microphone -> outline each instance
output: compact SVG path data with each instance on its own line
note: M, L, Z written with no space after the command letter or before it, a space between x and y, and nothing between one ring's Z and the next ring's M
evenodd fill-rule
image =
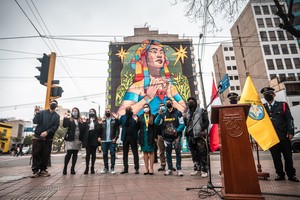
M222 84L219 84L218 87L218 93L221 94L222 90Z

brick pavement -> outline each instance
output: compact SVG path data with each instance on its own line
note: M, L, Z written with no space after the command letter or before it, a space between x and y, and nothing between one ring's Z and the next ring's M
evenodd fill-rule
M98 173L94 174L82 175L85 168L84 160L82 156L79 157L76 168L76 175L62 175L63 163L55 163L47 170L51 173L50 177L29 178L31 171L29 166L15 167L6 168L2 166L0 161L0 199L49 199L53 200L102 199L125 200L129 199L146 200L150 199L161 200L165 200L170 199L175 200L192 199L199 199L199 193L202 198L207 197L207 199L220 199L213 190L202 189L186 190L187 187L206 187L208 182L208 178L194 177L189 175L194 168L190 157L183 158L182 165L184 176L180 177L174 175L166 177L162 172L156 172L160 164L155 164L155 173L153 176L147 175L143 175L143 161L140 155L140 175L134 175L132 157L130 160L129 174L122 175L119 173L122 169L122 155L118 155L116 167L117 174L113 175L107 174L103 175ZM269 152L261 152L260 155L262 168L264 172L269 172L271 177L267 180L260 180L260 186L263 194L266 199L300 199L300 184L287 181L278 182L274 181L275 174L272 161ZM214 186L221 186L221 179L219 175L220 165L220 158L218 153L211 155L212 177L212 182ZM294 163L297 171L300 172L300 154L294 154ZM96 164L98 171L103 168L103 163L102 159L97 159ZM268 192L277 195L267 195ZM210 194L216 194L213 196L206 196ZM280 194L285 194L285 196L280 196Z

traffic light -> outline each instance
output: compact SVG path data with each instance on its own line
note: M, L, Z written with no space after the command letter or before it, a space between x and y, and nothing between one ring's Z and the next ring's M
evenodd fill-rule
M57 85L52 85L51 89L50 98L51 99L56 99L61 97L63 92L64 92L62 88L63 87L61 87Z
M39 67L35 67L40 71L40 75L38 76L34 76L39 80L40 84L45 85L46 82L47 84L48 76L50 60L50 56L49 56L44 53L43 56L43 58L37 58L37 60L38 60L41 62L41 66Z

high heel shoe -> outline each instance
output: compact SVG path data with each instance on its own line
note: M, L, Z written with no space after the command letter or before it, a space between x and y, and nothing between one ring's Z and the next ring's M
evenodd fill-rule
M144 172L144 175L148 175L149 174L149 170L146 171L148 172Z
M153 169L151 173L149 170L149 175L154 175L154 173Z
M71 174L74 174L72 175L76 174L75 169L73 168L71 168Z
M65 166L63 170L63 175L67 175L67 168Z

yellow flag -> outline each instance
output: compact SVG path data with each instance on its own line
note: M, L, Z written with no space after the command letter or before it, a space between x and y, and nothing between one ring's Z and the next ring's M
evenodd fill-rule
M260 98L250 77L251 76L248 76L245 83L241 96L239 103L250 103L251 107L248 114L247 123L248 131L250 134L260 146L263 150L267 150L279 142L279 138L278 137L271 121Z

